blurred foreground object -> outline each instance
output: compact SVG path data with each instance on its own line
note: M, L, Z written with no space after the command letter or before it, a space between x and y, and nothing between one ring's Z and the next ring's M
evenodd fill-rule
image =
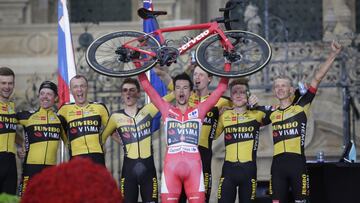
M120 191L117 188L116 182L106 168L87 159L81 158L75 158L69 162L56 166L47 168L37 175L30 181L21 201L23 203L39 203L44 202L61 203L59 202L74 203L84 202L91 203L101 203L105 202L110 203L117 203L122 202Z

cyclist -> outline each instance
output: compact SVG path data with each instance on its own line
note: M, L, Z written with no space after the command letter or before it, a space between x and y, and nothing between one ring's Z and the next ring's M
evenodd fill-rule
M222 169L222 174L219 182L218 191L218 202L223 203L235 202L237 192L238 190L239 203L255 202L256 192L256 178L257 174L256 159L256 154L258 146L259 130L266 113L257 108L251 109L248 108L248 103L252 104L257 103L257 98L249 94L248 80L244 78L240 78L232 81L229 85L231 100L233 104L232 108L225 108L220 117L216 132L216 138L218 138L222 132L224 132L225 152L225 160Z
M211 192L212 178L211 170L212 148L212 143L218 121L219 115L219 109L226 106L230 106L230 102L229 98L222 96L219 100L214 107L213 106L207 114L202 124L201 133L199 140L199 146L198 146L201 157L204 177L205 195L206 199L205 202L209 202ZM212 80L212 75L208 73L195 64L196 65L190 65L186 72L193 75L194 89L190 96L189 101L189 105L192 106L198 105L199 103L203 102L209 97L210 93L209 86ZM182 189L181 197L179 202L186 202L186 195ZM162 77L160 78L167 84L172 81ZM170 89L174 89L171 86ZM162 71L161 73L166 71ZM162 74L159 75L162 76Z
M218 86L205 102L199 104L193 107L189 106L189 98L193 88L193 84L189 76L185 73L177 75L173 81L175 97L176 101L174 106L162 99L150 84L145 74L143 73L139 75L139 79L145 91L149 96L153 103L160 111L164 122L167 141L167 146L162 177L161 198L162 202L178 202L182 187L184 186L189 203L198 202L205 202L205 196L201 159L198 148L198 144L202 122L205 117L207 112L214 106L226 89L228 79L222 78Z
M10 97L13 93L15 81L15 74L10 68L6 67L0 67L0 127L1 125L0 135L0 193L6 193L15 195L17 186L17 171L15 155L16 150L15 147L16 128L17 122L14 103L10 101Z
M20 195L22 195L26 188L28 181L36 174L40 172L45 168L51 166L56 165L57 161L57 153L60 137L66 144L66 137L62 127L60 118L57 115L52 109L58 96L56 84L49 81L44 81L39 88L39 94L40 108L35 111L25 111L17 113L17 117L20 124L24 126L25 136L25 151L26 153L23 165L22 182L19 187Z
M290 187L296 203L306 202L308 195L308 177L306 169L306 158L304 152L304 148L306 131L307 119L309 112L309 108L312 101L315 96L319 84L330 68L337 55L341 52L342 46L336 42L333 41L331 45L331 51L326 61L322 64L312 80L307 93L294 102L292 100L294 89L291 84L292 80L288 77L284 76L279 76L274 79L273 90L275 96L279 101L279 107L271 110L268 114L265 123L272 122L274 149L274 155L271 169L270 192L274 203L280 203L287 202L287 194Z
M75 103L68 103L64 105L59 109L58 114L65 118L65 122L64 129L66 130L69 142L70 154L71 158L76 156L87 157L93 160L94 162L99 163L105 166L105 160L103 150L100 141L100 135L101 127L106 125L109 115L106 107L103 103L89 102L87 98L88 84L87 78L81 75L75 75L70 81L70 88L71 92L74 97Z
M124 158L122 174L120 185L121 190L124 201L130 203L137 202L138 198L138 188L140 185L140 193L143 202L158 202L158 187L156 171L154 163L152 144L152 121L154 116L159 112L154 105L150 103L140 108L136 107L140 96L140 86L138 80L131 78L126 78L121 85L121 97L124 103L124 108L112 114L107 125L102 134L102 143L104 143L109 135L115 130L116 130L119 135L124 146ZM165 100L169 101L174 98L172 93L165 96Z
M228 97L222 96L216 104L207 114L202 124L201 135L199 139L199 150L201 157L204 176L205 193L206 197L206 202L209 202L211 192L212 178L211 168L212 152L212 142L214 138L217 125L219 117L219 110L223 107L231 105L230 101ZM209 86L212 79L212 75L208 73L196 65L193 73L194 91L190 96L189 105L194 106L205 101L209 97L210 93Z

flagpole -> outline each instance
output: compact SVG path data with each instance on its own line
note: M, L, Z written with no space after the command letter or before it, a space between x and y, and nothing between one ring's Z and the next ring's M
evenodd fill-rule
M158 144L159 151L158 155L159 161L158 165L159 165L158 169L161 174L162 170L162 145L161 128L160 130L161 122L161 117L159 112L153 119L152 124L153 127L152 132L158 131L159 133L159 146ZM151 84L157 91L160 95L160 96L164 96L166 93L167 89L160 79L154 72L155 71L151 70L147 72L147 76L149 79ZM143 28L144 32L149 33L154 31L158 29L158 25L156 21L156 19L148 18L150 19L144 19L143 22ZM152 0L143 0L143 7L150 10L153 10L153 7ZM146 103L150 103L149 99L150 100L148 96L145 97Z
M58 86L59 91L58 93L59 97L59 101L58 108L62 105L67 102L74 101L73 97L70 93L69 85L70 79L76 75L76 70L74 54L71 33L69 18L67 6L67 0L59 0L58 3ZM61 141L60 150L60 163L65 161L65 144Z

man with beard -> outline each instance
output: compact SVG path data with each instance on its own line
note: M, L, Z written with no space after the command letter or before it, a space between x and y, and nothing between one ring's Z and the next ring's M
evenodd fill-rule
M15 74L10 68L6 67L1 67L0 71L0 124L1 127L0 134L0 193L6 193L15 195L17 186L17 173L16 160L15 156L16 150L15 146L16 128L17 122L14 103L9 100L13 92L15 83Z
M189 76L185 73L177 75L173 80L175 99L175 106L163 100L152 86L144 73L138 75L141 84L145 91L149 96L154 105L160 110L164 122L167 144L162 180L161 197L162 202L178 202L182 187L184 187L189 203L201 202L205 202L205 193L201 159L198 147L202 123L207 113L217 102L226 89L227 85L228 79L222 78L216 90L211 94L207 100L193 107L189 105L189 98L193 89L193 84ZM225 64L225 72L229 69L230 64Z

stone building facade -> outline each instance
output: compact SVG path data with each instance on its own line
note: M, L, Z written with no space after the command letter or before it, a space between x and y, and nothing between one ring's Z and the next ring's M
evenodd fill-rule
M323 87L319 89L318 94L313 103L306 141L306 153L308 160L315 160L317 152L323 151L327 160L338 160L342 153L344 142L344 111L343 107L345 86L349 85L350 94L359 108L360 93L360 69L358 65L360 48L356 25L358 19L356 13L360 11L356 5L356 0L322 0L322 40L304 42L270 41L273 49L273 57L267 71L250 76L252 90L260 99L260 104L272 104L276 102L273 98L269 81L277 72L287 72L296 81L309 81L315 69L327 56L330 41L337 38L344 46L344 52L335 63L334 66L325 79ZM16 72L16 85L14 97L19 109L28 109L35 108L37 103L37 88L43 80L51 80L56 81L57 71L57 0L0 0L0 66L9 66ZM131 21L88 23L71 23L76 62L79 73L87 75L90 79L90 96L92 100L106 101L110 110L114 110L120 107L120 102L118 89L119 79L105 77L92 72L84 60L84 51L87 49L79 44L79 36L85 32L89 33L95 38L107 33L118 30L141 30L142 22L135 12L142 2L138 0L131 0ZM223 15L217 9L225 5L226 0L153 0L157 10L167 10L169 15L159 18L161 26L183 25L202 22ZM265 127L261 133L258 154L258 180L269 180L270 167L272 158L272 141L269 127ZM213 197L215 197L217 181L220 176L224 153L224 146L221 138L214 143L213 180ZM120 153L122 157L121 147L115 146L114 143L108 143L108 159L115 160L108 164L110 170L117 179L120 172L121 162L117 162ZM248 29L255 31L264 22L259 16L262 9L249 7L244 17L248 19ZM154 142L157 166L161 165L161 160L165 143L159 136L154 136ZM186 56L178 60L181 62L173 66L170 70L173 75L181 70L182 66L186 65L189 60ZM359 143L360 129L358 120L354 122L355 135L355 142ZM184 35L169 35L173 39ZM190 36L195 33L184 33ZM212 86L216 85L215 81Z

